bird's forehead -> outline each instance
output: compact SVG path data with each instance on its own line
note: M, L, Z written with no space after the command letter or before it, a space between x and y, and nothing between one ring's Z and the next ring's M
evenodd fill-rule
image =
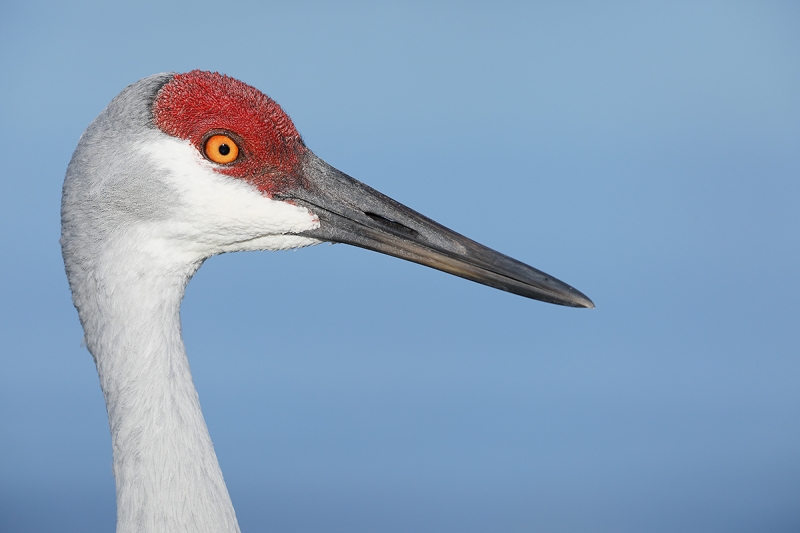
M171 135L187 139L200 131L224 125L235 126L240 134L271 132L275 141L295 139L300 137L290 118L276 102L257 89L234 78L217 73L195 70L188 73L175 75L159 92L154 103L154 118L158 127Z
M195 70L184 74L177 74L159 90L153 104L153 116L156 126L167 134L190 141L200 148L209 133L220 130L232 132L242 140L249 161L218 171L234 176L256 181L265 168L289 174L297 166L304 147L300 136L290 118L276 102L257 89L234 78L217 73Z

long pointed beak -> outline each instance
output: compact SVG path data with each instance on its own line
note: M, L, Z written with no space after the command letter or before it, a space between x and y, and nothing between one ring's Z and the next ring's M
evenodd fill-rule
M579 291L547 274L462 236L371 188L332 167L309 151L305 156L302 169L306 186L279 195L280 199L293 201L308 208L320 218L320 228L301 233L324 241L344 243L376 251L427 266L492 287L537 300L572 307L594 308L593 302Z

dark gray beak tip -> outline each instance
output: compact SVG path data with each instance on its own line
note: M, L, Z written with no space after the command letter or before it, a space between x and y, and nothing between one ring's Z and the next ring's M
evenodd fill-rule
M575 303L575 307L591 309L595 308L593 301L583 294L576 290L575 289L576 296Z
M535 299L558 305L575 308L586 308L591 309L595 307L593 301L580 291L553 277L541 272L542 276L538 280L533 276L529 278L529 284L527 288L533 292L529 293L523 293L522 295ZM512 290L511 292L520 293Z

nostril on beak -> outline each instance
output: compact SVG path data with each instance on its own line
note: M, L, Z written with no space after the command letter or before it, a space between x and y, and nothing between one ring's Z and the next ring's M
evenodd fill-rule
M398 222L382 216L375 213L365 212L365 215L379 224L396 232L413 237L420 235L417 231Z

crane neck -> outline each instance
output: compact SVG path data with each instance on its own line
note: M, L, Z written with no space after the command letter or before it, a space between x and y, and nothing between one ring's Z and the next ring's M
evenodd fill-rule
M181 335L180 306L186 285L203 259L150 252L136 246L136 237L119 239L92 254L64 254L73 297L84 327L87 345L95 360L107 408L113 449L113 465L117 494L117 533L182 531L239 533L239 529L233 508L200 406Z

